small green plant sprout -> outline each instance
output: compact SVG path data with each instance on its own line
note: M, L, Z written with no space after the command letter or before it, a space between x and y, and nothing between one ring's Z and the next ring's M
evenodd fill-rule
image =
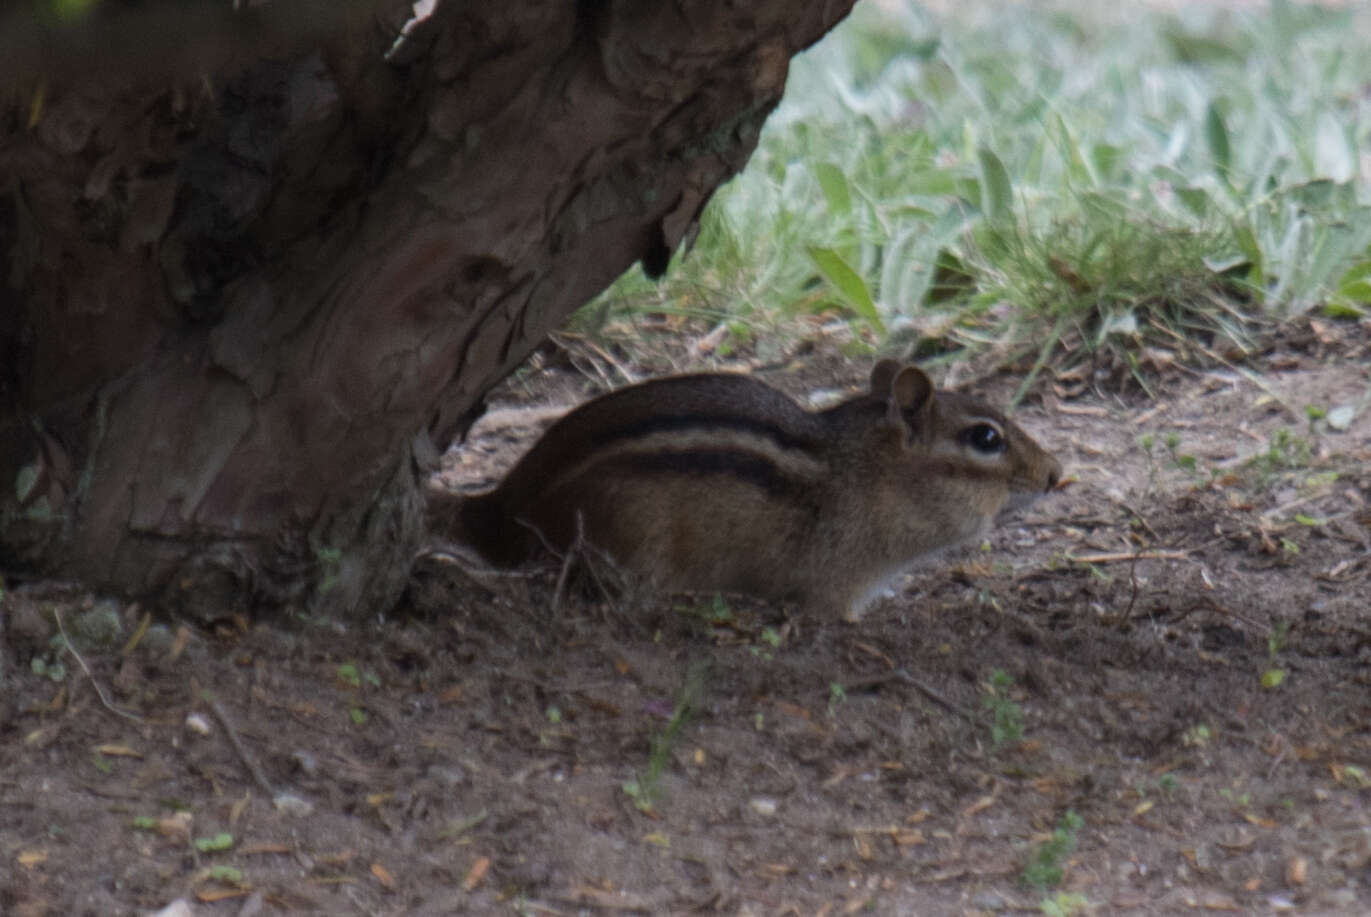
M991 671L982 701L982 706L990 713L992 748L997 751L1005 745L1017 743L1023 738L1024 726L1022 708L1009 696L1013 685L1013 678L1003 670L998 668Z
M749 648L752 655L766 661L771 661L774 657L774 651L778 649L783 641L781 633L774 627L766 626L760 631L759 638L761 646L754 645Z
M225 864L218 864L210 867L207 873L207 879L229 885L238 886L243 885L245 877L241 869L237 867Z
M339 680L349 687L356 689L360 689L361 685L361 677L360 672L356 665L352 663L343 663L338 666L336 674Z
M830 682L829 688L828 707L828 715L831 717L835 716L837 708L846 702L847 696L844 686L839 682Z
M1235 792L1233 788L1227 787L1223 787L1219 789L1219 796L1237 808L1242 809L1250 808L1252 801L1252 797L1251 793L1246 791L1240 792Z
M336 676L341 683L349 688L355 693L360 692L364 684L373 688L379 687L381 683L379 678L374 673L361 671L355 663L341 663L336 670ZM355 703L349 706L348 714L352 723L357 726L365 725L370 716L360 704Z
M1211 731L1207 725L1201 724L1196 724L1185 731L1182 736L1182 744L1188 747L1201 748L1207 746L1212 737Z
M1088 897L1076 892L1057 891L1054 895L1042 900L1039 905L1040 912L1048 917L1073 917L1090 909L1090 903Z
M1168 772L1161 775L1157 781L1157 788L1165 795L1170 796L1178 789L1180 785L1177 777L1172 772Z
M635 806L644 812L653 809L661 797L660 781L683 729L695 714L703 697L709 666L708 661L698 661L689 667L670 718L661 732L651 740L648 764L645 770L621 785L622 791L634 801Z
M1264 488L1269 487L1284 475L1308 468L1313 461L1313 449L1309 439L1294 434L1287 428L1281 427L1272 433L1266 450L1253 456L1247 463L1246 467L1253 475L1258 486Z
M1021 876L1024 883L1039 891L1045 891L1060 884L1063 878L1066 862L1077 846L1078 834L1084 823L1080 816L1072 810L1067 810L1059 820L1050 838L1032 849Z
M234 839L232 834L228 832L220 832L215 835L196 838L193 843L200 852L220 852L232 848L234 844Z
M1282 685L1286 676L1286 671L1277 664L1277 656L1285 647L1289 629L1288 621L1278 620L1273 626L1267 637L1268 657L1268 664L1261 676L1261 685L1267 689L1275 689Z
M1164 440L1165 446L1172 462L1177 468L1189 476L1197 484L1207 483L1208 477L1200 469L1198 460L1193 454L1182 452L1180 448L1180 440L1178 435L1174 433L1168 433Z

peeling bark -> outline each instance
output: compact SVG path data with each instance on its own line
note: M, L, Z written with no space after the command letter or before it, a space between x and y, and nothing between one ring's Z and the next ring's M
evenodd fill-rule
M422 532L422 478L479 411L481 397L567 315L637 260L658 273L717 185L740 169L783 88L789 60L846 14L851 0L815 4L792 0L570 3L444 1L395 44L412 11L402 0L355 2L328 35L267 55L219 54L213 74L153 73L102 59L100 72L16 80L20 93L0 100L0 480L0 565L76 577L98 587L177 603L200 615L265 604L347 616L386 608L398 597Z

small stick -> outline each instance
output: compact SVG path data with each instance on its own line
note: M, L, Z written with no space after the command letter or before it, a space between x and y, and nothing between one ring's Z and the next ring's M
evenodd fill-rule
M978 721L973 712L962 707L944 696L935 689L923 683L908 673L906 669L900 668L872 677L858 680L844 685L844 690L849 692L863 690L881 685L893 681L903 682L921 692L929 699L974 724Z
M1076 562L1092 564L1099 564L1146 559L1174 560L1185 559L1189 557L1189 552L1173 550L1149 550L1151 551L1104 553L1085 555L1067 555L1067 559Z
M918 690L931 700L941 705L950 711L961 716L973 725L978 721L974 713L953 702L931 687L916 679L904 669L900 669L897 674L898 678Z
M265 774L243 745L225 710L216 698L209 696L208 700L212 711L224 730L232 746L256 783L270 799L275 799L277 794Z
M81 655L76 649L66 632L63 623L60 610L53 608L53 614L60 633L67 649L77 661L94 688L102 704L113 713L136 722L142 722L143 718L139 715L121 709L113 704Z

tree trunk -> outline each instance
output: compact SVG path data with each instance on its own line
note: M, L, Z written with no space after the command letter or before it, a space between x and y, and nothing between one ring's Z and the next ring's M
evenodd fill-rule
M481 409L481 397L560 321L635 261L658 273L717 185L741 168L782 91L790 57L845 16L852 0L700 0L560 3L543 0L442 0L420 21L405 0L354 0L323 27L282 38L278 27L301 7L286 0L226 17L226 0L167 46L155 33L144 46L82 58L60 50L119 47L98 37L128 31L148 8L135 4L58 34L53 55L22 45L45 69L14 71L28 59L0 41L8 94L0 97L0 566L77 578L97 587L171 602L199 615L267 605L342 615L384 610L399 596L423 528L422 479Z

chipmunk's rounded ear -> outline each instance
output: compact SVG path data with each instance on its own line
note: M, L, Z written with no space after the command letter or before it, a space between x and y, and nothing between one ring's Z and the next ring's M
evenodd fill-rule
M922 370L910 364L900 369L890 382L890 398L888 410L890 419L906 428L906 441L911 443L928 429L928 416L931 410L934 390L932 382Z
M892 382L902 365L897 361L892 359L882 359L873 366L870 378L870 389L872 394L884 397L890 394Z
M933 384L926 374L916 366L911 365L901 368L889 383L893 406L902 411L920 411L930 400L933 393Z

